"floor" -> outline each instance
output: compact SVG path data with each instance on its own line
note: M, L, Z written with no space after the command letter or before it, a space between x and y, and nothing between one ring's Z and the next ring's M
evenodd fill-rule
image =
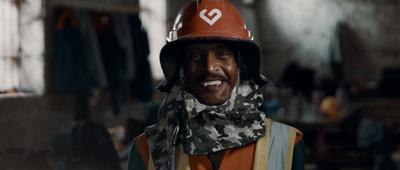
M61 166L60 157L56 155L55 147L52 145L59 134L69 132L75 123L71 109L65 109L62 111L54 111L54 109L48 107L49 101L54 102L58 102L52 99L33 96L18 99L14 98L0 99L0 127L1 131L0 136L0 170L59 170ZM134 119L140 122L145 120L143 114L144 104L140 102L133 102L127 103L123 106L121 114L117 116L113 114L109 106L103 104L108 102L100 102L92 101L91 106L93 109L90 114L92 121L103 124L109 131L114 139L115 145L121 156L121 167L125 168L128 155L127 150L129 150L130 144L123 144L128 117ZM72 104L67 103L63 103L63 107L73 108Z
M73 123L73 114L66 112L45 112L42 105L48 99L37 99L33 98L25 101L18 100L16 105L12 100L8 101L0 100L0 129L3 131L0 134L0 170L62 170L62 163L56 154L54 149L51 145L51 140L53 136L60 132L64 132L72 127ZM108 107L101 103L108 103L95 100L90 102L94 109L91 115L93 121L101 123L105 125L116 141L116 148L119 152L121 159L120 163L122 169L126 169L129 148L129 144L121 144L121 138L127 127L127 123L128 117L138 121L144 121L145 117L143 113L145 106L143 103L133 102L128 103L124 106L120 115L114 116ZM392 155L392 159L397 166L400 167L400 148ZM309 163L305 166L307 170L318 170L317 164ZM361 168L343 168L339 170L365 170ZM32 110L28 113L22 111ZM14 105L16 107L9 107Z

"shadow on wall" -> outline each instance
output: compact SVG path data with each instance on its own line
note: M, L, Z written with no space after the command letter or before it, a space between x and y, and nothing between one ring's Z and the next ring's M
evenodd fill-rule
M371 70L374 66L374 63L370 59L366 53L365 48L367 48L366 44L363 41L360 36L355 29L350 28L348 24L342 24L343 36L343 42L344 46L343 50L345 54L343 57L344 63L343 71L344 73L344 79L350 83L357 84L360 82L364 82L367 78L362 76L368 75Z

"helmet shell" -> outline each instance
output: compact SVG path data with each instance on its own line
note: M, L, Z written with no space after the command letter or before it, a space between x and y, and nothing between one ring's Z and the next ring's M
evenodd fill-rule
M163 92L169 91L172 86L179 79L179 69L184 46L192 42L209 41L227 41L233 43L238 50L244 65L244 69L246 69L253 80L259 85L264 85L269 81L260 74L260 56L261 56L259 48L254 42L250 32L246 27L244 20L239 10L227 0L196 0L188 3L181 9L176 18L174 24L173 29L167 38L167 43L162 49L160 53L160 61L165 78L158 88Z
M225 0L199 0L197 1L193 1L182 8L178 14L175 20L174 24L173 29L170 33L167 39L168 42L183 38L196 37L229 37L233 38L246 39L250 40L253 39L249 30L246 29L246 26L244 21L239 10L235 6L229 2Z

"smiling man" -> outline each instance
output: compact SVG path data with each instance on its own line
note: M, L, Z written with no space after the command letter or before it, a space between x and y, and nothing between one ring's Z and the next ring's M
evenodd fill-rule
M230 98L232 91L236 84L238 73L238 68L234 51L232 46L226 42L220 42L211 42L195 43L190 45L185 48L185 53L183 59L183 68L184 76L186 79L187 91L194 95L201 103L208 105L218 105L222 104Z
M238 9L226 0L197 0L189 3L183 7L178 15L173 28L168 38L168 42L160 52L160 60L165 78L158 88L167 94L159 110L159 123L145 128L145 132L134 140L128 162L128 170L157 169L188 169L199 170L238 169L242 170L261 169L277 170L288 169L304 169L305 157L305 147L300 130L268 119L263 112L258 110L263 102L260 87L268 82L260 73L260 61L261 55L258 47L254 42L249 30L247 30L243 19Z

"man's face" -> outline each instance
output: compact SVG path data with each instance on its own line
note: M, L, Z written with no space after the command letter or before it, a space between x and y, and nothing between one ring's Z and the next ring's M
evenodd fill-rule
M189 92L193 94L201 103L208 105L217 105L222 104L229 99L237 80L238 71L238 67L233 49L228 43L218 42L204 42L200 43L194 43L186 46L183 60L184 74Z

